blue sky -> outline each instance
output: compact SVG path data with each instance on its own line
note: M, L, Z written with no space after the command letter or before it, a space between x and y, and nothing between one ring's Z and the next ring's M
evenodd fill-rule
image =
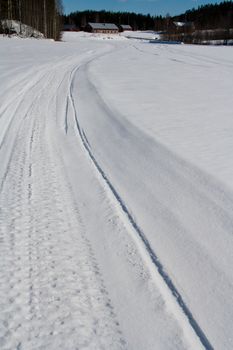
M97 10L106 9L104 10L121 11L128 11L132 12L156 14L160 14L164 15L168 13L172 15L178 14L188 9L201 5L211 3L219 3L222 1L220 0L213 1L209 0L63 0L64 8L66 13L79 10L80 11L88 9Z

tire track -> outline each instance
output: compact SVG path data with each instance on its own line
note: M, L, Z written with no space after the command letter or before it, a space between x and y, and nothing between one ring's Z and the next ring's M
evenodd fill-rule
M110 181L107 175L101 167L94 155L82 131L75 105L73 94L73 81L76 73L80 71L80 67L78 67L72 71L70 79L70 89L68 98L70 102L80 139L83 146L104 184L106 190L112 198L122 215L121 216L134 240L142 257L147 265L156 284L159 284L162 293L166 301L170 304L170 308L177 319L181 321L185 332L187 333L187 338L191 337L199 339L200 343L205 349L212 350L213 347L209 340L195 319L191 311L184 301L181 294L164 268L156 253L152 248L144 233L137 223L128 209L126 204L121 197ZM89 62L81 67L84 69L89 63Z

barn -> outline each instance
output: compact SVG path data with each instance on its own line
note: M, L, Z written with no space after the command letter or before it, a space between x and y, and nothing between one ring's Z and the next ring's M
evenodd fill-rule
M132 31L133 30L131 26L129 25L122 24L118 26L120 27L119 28L120 32L128 31Z
M65 24L63 27L63 31L78 31L78 27L77 29L76 25L72 24Z
M88 23L85 28L85 31L93 33L98 33L111 34L115 34L119 33L119 29L118 28L115 24L109 23Z

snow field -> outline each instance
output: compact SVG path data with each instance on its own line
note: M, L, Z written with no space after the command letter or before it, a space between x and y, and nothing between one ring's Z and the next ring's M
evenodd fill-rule
M226 124L231 123L232 70L230 59L232 52L227 47L224 52L211 47L209 57L206 48L184 46L172 48L160 45L155 47L147 44L130 44L93 62L80 71L75 80L84 82L82 91L76 92L77 107L79 111L79 119L93 154L99 165L109 177L108 178L134 220L149 242L153 251L179 290L194 319L208 341L207 348L217 347L231 348L232 311L232 272L230 267L232 263L232 238L230 233L232 229L232 193L226 173L232 174L232 168L229 156L231 148L231 140L227 137ZM198 91L198 80L196 90L185 91L185 86L192 81L193 85L202 61L204 67L200 73L208 75L203 80L204 90ZM192 103L192 98L195 92L205 106L201 110L195 95L196 104ZM212 93L216 98L214 106L210 105L208 97ZM221 79L218 87L215 83L217 76L221 65ZM92 106L87 105L88 91L92 96ZM174 111L181 109L177 116L170 113L170 104ZM115 59L118 63L118 69L112 69L112 63ZM205 145L204 152L200 152L198 145ZM215 143L210 141L215 134ZM167 92L162 97L163 89ZM217 113L222 108L222 114ZM178 54L183 58L177 59ZM180 123L175 126L177 119ZM224 163L224 172L221 171Z
M232 348L232 253L232 206L230 148L230 97L232 93L232 69L230 48L212 48L181 46L151 45L129 40L102 40L78 33L65 33L65 43L0 38L0 81L2 88L0 94L0 252L1 259L0 280L0 345L2 349L35 349L39 348L56 349L165 349ZM212 104L208 103L212 95L216 98ZM191 81L193 90L187 89Z
M47 72L46 82L46 88L42 88L42 93L35 97L32 104L15 136L13 149L1 190L1 235L2 239L1 250L2 263L1 276L1 349L20 348L28 349L45 347L51 349L72 349L76 347L93 349L100 348L124 348L124 341L119 330L117 321L89 241L85 234L85 226L81 218L77 207L70 196L70 190L66 186L67 181L62 171L62 160L56 150L47 134L46 120L51 109L51 103L56 97L52 88L52 94L48 97L48 90L53 86L56 79L54 75L56 71L52 74ZM41 101L45 101L42 108Z

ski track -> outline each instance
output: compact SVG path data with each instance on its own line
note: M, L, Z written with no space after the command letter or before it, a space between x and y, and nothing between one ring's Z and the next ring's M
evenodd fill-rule
M184 49L188 46L186 44L182 50L178 50L174 47L177 46L172 44L173 48L170 48L171 45L164 46L163 44L154 44L154 50L152 51L147 50L148 46L151 50L151 44L145 43L139 47L136 45L130 45L137 51L150 56L161 56L165 59L169 61L175 62L189 66L200 67L207 69L211 69L213 67L220 67L220 61L212 58L209 56L198 54L194 52L191 54ZM221 59L221 63L222 63L229 68L233 68L233 65L231 61L225 59L223 62Z
M166 283L174 297L177 299L179 305L189 321L205 348L209 349L213 349L212 340L215 347L217 343L215 334L211 333L211 328L206 327L205 322L208 323L207 318L205 320L205 314L202 321L197 312L195 315L195 309L187 298L187 295L183 289L181 284L178 284L174 274L172 279L167 274L163 267L163 256L159 262L156 255L156 246L152 241L151 247L147 237L151 238L153 232L147 231L144 233L137 223L140 216L135 218L133 213L127 205L130 201L130 197L124 197L119 189L122 189L117 182L117 176L110 171L115 168L111 166L111 161L108 164L108 157L111 159L111 153L114 154L115 149L110 147L111 152L105 151L104 148L108 145L106 141L107 139L111 144L111 135L113 138L113 144L119 142L120 150L124 152L123 148L127 149L127 142L123 141L130 139L131 131L129 130L134 130L134 125L129 124L125 125L127 122L122 115L118 118L116 109L111 110L111 104L108 104L104 99L104 91L101 92L101 79L94 82L90 78L95 78L95 75L90 75L88 80L88 70L83 66L78 72L75 88L79 85L84 87L84 92L77 93L75 90L73 91L77 100L73 101L77 109L76 116L80 136L89 155L98 171L110 190L112 197L125 215L126 221L128 220L134 228L134 235L139 236L140 240L139 244L144 246L143 250L149 255L155 266L156 265L163 279L162 283ZM185 162L180 158L171 150L164 147L158 143L160 152L160 156L163 160L157 165L158 169L162 166L164 169L163 175L171 177L171 186L176 186L176 182L180 184L179 189L180 193L184 188L184 194L187 188L190 188L185 199L188 204L190 194L194 196L193 207L199 203L205 203L204 211L210 219L211 218L210 207L215 213L215 217L220 218L219 223L226 226L230 221L230 216L228 219L226 214L227 214L225 198L230 197L229 191L223 191L224 187L218 184L214 178L205 174L202 170L192 166L191 162ZM94 135L93 131L95 131L91 124L85 121L85 112L87 113L91 122L92 114L91 109L85 108L85 92L87 95L87 90L90 91L93 98L93 109L99 112L95 114L100 115L101 111L103 115L102 119L97 117L96 120L96 126L99 122L99 129L103 136L103 142L99 141ZM199 249L203 268L204 270L208 271L208 263L211 267L211 260L205 265L205 250L202 255L202 248L200 244L195 246L196 242L193 240L192 250L187 253L194 256L194 251ZM85 141L85 136L81 133L84 128L86 133L90 138L92 149L90 149ZM175 216L164 215L166 221L171 220L174 226L174 233L176 228ZM135 169L129 164L129 169L134 169L137 174L135 178L139 179L138 183L140 183L140 167L135 167ZM131 142L131 147L134 145L143 143L143 134L140 140L133 138L133 142ZM81 109L82 113L80 118L78 112L79 106L78 102L79 95L83 105ZM114 161L120 165L121 156L118 157L118 154L116 150ZM124 172L124 165L126 168L126 174L130 179L130 175L135 175L127 171L128 163L124 163L122 168ZM120 134L122 131L122 136L119 141L113 132ZM232 338L226 336L226 345L230 344ZM162 207L161 213L165 208L164 213L170 210L169 204L168 207ZM221 288L219 288L220 292L216 292L216 296L222 296ZM109 131L110 136L105 138L104 133ZM227 230L227 234L230 234L231 230L230 224ZM214 263L216 259L213 253L211 257ZM213 264L217 272L220 266ZM188 309L186 309L186 305L182 301L187 300ZM134 158L132 155L132 159L139 160L136 154ZM103 67L108 60L107 59L102 62ZM187 175L187 179L185 180L186 169L188 169ZM219 308L218 311L224 310L223 304L220 310ZM196 196L201 197L195 202ZM228 335L230 335L230 326L228 329ZM223 213L224 220L220 217ZM155 156L150 158L157 160ZM216 298L216 305L218 304L218 300ZM172 268L170 268L169 272L172 272ZM221 272L219 270L219 276L221 276ZM95 117L94 112L93 114L93 120ZM175 285L172 280L173 278L174 278ZM229 313L231 312L231 308L229 308ZM111 134L111 128L112 127L113 131ZM121 147L120 142L124 145ZM229 210L232 206L230 203ZM200 54L200 62L202 56ZM152 270L152 274L156 275ZM200 322L200 326L196 321ZM222 344L220 340L218 344ZM82 122L82 123L79 122L79 118ZM215 275L210 273L210 276ZM218 333L221 334L221 329ZM117 165L115 169L117 172ZM115 181L111 182L113 178ZM227 287L225 292L227 294ZM215 305L213 303L213 310ZM106 169L110 170L109 173ZM120 170L118 176L120 176ZM156 204L156 201L152 202ZM150 263L147 258L147 262ZM205 287L205 281L203 281ZM130 157L130 152L128 154ZM226 281L227 286L228 281ZM214 288L214 283L212 283ZM99 81L100 87L98 84ZM207 292L206 295L208 297Z
M1 185L0 214L1 238L0 255L4 257L3 264L0 274L0 307L2 311L0 318L0 349L79 349L83 348L94 349L123 349L126 345L94 255L90 242L86 237L84 224L75 201L72 196L72 188L64 171L63 160L56 150L56 146L47 135L46 120L57 102L56 95L47 96L48 90L55 91L54 82L60 65L51 71L51 65L37 80L16 96L12 116L2 137L1 148L4 144L15 119L24 105L25 112L21 117ZM79 124L72 93L74 76L79 69L107 53L101 53L89 59L83 64L69 68L69 91L65 108L64 132L68 132L67 114L70 107L72 108L82 144L108 188L104 185L106 191L110 191L122 212L121 219L133 232L133 239L149 271L156 275L154 282L160 284L160 293L172 304L170 313L176 303L174 316L183 323L182 328L187 337L195 337L189 327L189 323L204 346L208 349L212 347L192 316L170 278L167 274L140 228L134 220L123 201L92 154L88 139ZM32 102L25 107L24 97L30 91ZM57 90L61 87L68 75L64 74L57 83ZM41 108L41 100L47 100L47 109ZM2 118L12 105L8 104L2 112ZM171 295L164 289L163 282L170 289ZM187 316L187 325L183 317L182 312ZM43 91L36 97L37 90ZM158 272L163 279L157 277ZM136 233L140 239L135 238ZM182 310L177 309L178 304ZM173 294L174 300L170 299Z
M113 205L117 218L125 228L143 262L145 268L151 275L155 288L159 290L169 313L173 315L184 334L187 343L191 347L210 350L214 348L183 298L182 293L167 272L145 234L109 176L102 167L90 145L85 128L81 125L73 93L75 76L79 81L79 74L87 74L87 67L92 61L120 49L114 46L98 53L90 51L89 55L78 62L72 55L68 64L69 57L60 58L55 63L42 65L36 76L24 89L20 90L25 80L20 78L13 90L18 93L10 102L1 106L0 125L4 125L4 118L10 117L0 134L0 155L8 149L7 163L2 165L0 188L0 253L2 265L0 271L0 348L4 350L59 349L125 349L127 345L107 290L91 243L87 236L85 224L65 168L65 163L59 150L59 138L56 129L60 124L57 114L59 101L58 94L64 84L69 89L64 97L62 126L64 133L68 134L71 123L67 116L71 113L80 145L103 189L103 194ZM188 53L182 52L183 61L179 59L180 52L166 47L165 59L196 66L202 64L208 68L219 63L203 55L190 56ZM130 45L143 54L159 55L145 51L146 45L142 46ZM9 85L7 95L13 85Z
M59 74L58 69L46 72L40 83L46 87L34 99L21 120L1 187L0 208L0 252L2 264L0 272L0 346L1 350L18 349L124 349L125 343L118 322L90 243L86 236L85 227L77 205L73 200L70 186L63 170L64 166L61 158L56 152L56 144L51 142L46 123L56 103L56 96L48 94L49 90L56 94L56 86ZM17 108L13 117L17 114Z
M84 131L81 126L78 119L78 113L76 110L72 92L73 88L73 79L80 68L85 69L93 61L91 60L80 67L76 68L71 72L70 79L70 85L69 98L71 102L79 135L84 148L92 161L97 171L109 190L110 196L120 209L122 211L121 216L124 223L126 219L126 226L130 226L133 231L133 237L143 259L154 278L155 283L160 282L158 283L162 284L161 289L165 301L172 304L176 301L181 310L178 310L176 306L172 305L171 308L175 310L175 317L183 322L185 322L180 312L184 314L196 335L204 347L209 350L213 350L213 347L193 316L192 314L172 280L165 270L161 262L152 248L144 233L137 223L128 209L127 206L99 164L91 150L91 148ZM170 300L170 295L168 295L166 286L174 298L174 300ZM190 329L187 329L185 324L185 332L188 332L191 338ZM161 276L161 280L157 275L157 272ZM139 240L134 236L138 236Z

